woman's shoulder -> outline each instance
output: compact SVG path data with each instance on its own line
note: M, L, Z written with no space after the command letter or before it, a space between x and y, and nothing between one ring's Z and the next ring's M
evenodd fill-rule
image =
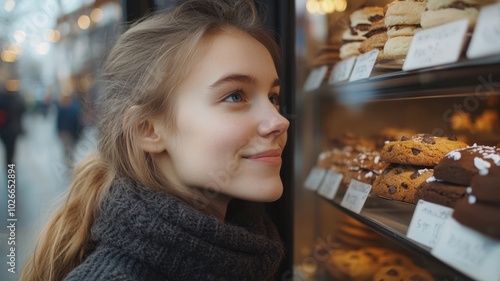
M152 269L146 264L145 264L140 261L130 257L126 254L116 249L104 247L97 249L91 254L78 266L69 273L64 280L67 281L143 281L166 280L165 276L160 276L160 273Z

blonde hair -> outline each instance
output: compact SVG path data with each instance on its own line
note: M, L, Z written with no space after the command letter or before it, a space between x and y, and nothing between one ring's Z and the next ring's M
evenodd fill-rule
M90 232L101 203L108 195L112 182L117 176L130 178L145 186L157 190L164 190L188 202L192 194L184 194L169 183L157 170L150 156L136 146L136 139L141 128L149 116L164 116L169 128L175 130L175 97L173 93L189 72L195 57L200 50L204 39L227 28L235 28L245 32L259 41L270 51L278 71L279 59L279 50L275 41L261 25L252 0L190 0L182 3L167 13L163 12L153 14L134 24L120 36L108 56L104 70L104 87L101 99L97 104L99 139L97 150L85 159L75 168L74 177L65 201L45 227L32 255L23 269L20 280L37 280L44 281L61 280L72 270L82 262L92 249Z

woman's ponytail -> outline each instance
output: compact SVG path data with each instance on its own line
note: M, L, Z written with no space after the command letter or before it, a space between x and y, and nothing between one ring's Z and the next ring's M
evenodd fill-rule
M66 275L83 261L91 246L90 239L91 228L99 210L100 204L108 193L115 173L96 151L86 157L75 169L74 180L64 201L50 221L45 226L32 256L27 260L20 277L20 281L54 281L63 280Z

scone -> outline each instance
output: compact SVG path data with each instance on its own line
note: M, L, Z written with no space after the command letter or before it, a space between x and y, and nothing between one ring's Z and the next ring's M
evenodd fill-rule
M385 22L386 26L407 25L419 25L421 14L425 11L427 1L394 1L387 5L385 16Z
M433 173L432 169L410 165L390 164L374 182L371 190L377 195L392 199L409 203L416 203L415 199L414 199L416 191L420 188L420 186L427 178L431 177Z
M386 162L422 166L434 166L448 153L456 149L468 147L466 143L456 140L456 138L440 137L433 136L429 134L419 134L409 138L410 137L405 137L400 140L387 142L381 150L381 160Z
M397 59L398 58L405 58L409 50L409 48L413 39L413 36L398 36L394 37L388 38L384 46L383 50L386 57L391 58Z
M445 181L459 185L469 186L473 176L482 173L486 173L487 169L491 167L493 164L500 165L500 148L491 146L474 145L465 148L454 150L446 154L434 168L434 176L439 180Z
M481 6L496 2L493 0L427 0L426 10L422 13L421 20L421 26L424 28L428 28L444 24L450 22L462 19L469 19L469 29L472 30L475 25Z

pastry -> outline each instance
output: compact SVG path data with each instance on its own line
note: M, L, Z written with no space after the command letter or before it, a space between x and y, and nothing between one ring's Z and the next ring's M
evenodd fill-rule
M474 126L474 125L469 114L463 111L457 111L452 114L450 121L451 127L451 128L456 131L461 131L459 130L468 131L472 131Z
M434 168L434 175L436 179L445 181L459 185L468 186L470 185L472 177L477 174L486 173L492 164L500 165L500 148L491 146L476 145L452 151L446 154Z
M385 43L388 39L387 34L387 29L383 19L373 23L369 30L365 35L366 39L360 44L359 51L361 53L365 53L375 49L379 49L379 52L376 60L379 61L385 59L384 51L383 51Z
M437 181L433 176L424 181L415 194L414 202L417 202L421 199L425 201L431 202L437 204L453 208L457 201L465 197L467 187L465 186L456 185L441 181Z
M432 176L433 170L423 167L414 166L410 165L390 164L374 182L371 190L377 195L392 199L409 203L416 203L415 199L414 199L416 191L419 189L421 184L428 178Z
M373 281L429 281L434 280L431 274L424 269L416 266L410 267L393 265L391 266L386 266L379 269L374 276Z
M414 266L413 260L407 256L391 250L384 248L371 246L373 247L364 247L359 250L373 256L377 261L379 267L382 267L391 265L408 266Z
M384 15L384 11L382 7L373 6L369 7L364 7L357 10L352 13L349 18L349 25L342 34L342 45L340 48L340 58L345 59L354 56L360 55L359 48L361 44L366 38L364 35L368 33L370 28L373 23L382 19Z
M475 25L479 12L476 8L454 9L456 8L444 8L446 9L432 10L428 10L423 13L421 19L421 26L424 28L429 28L441 25L449 22L456 21L462 19L469 19L469 27L471 28Z
M400 36L412 36L418 31L422 29L419 25L396 25L387 28L387 34L389 38Z
M500 204L500 165L493 165L488 169L488 173L485 175L476 175L472 178L471 182L471 186L467 188L466 193L471 197L476 198L471 200L473 200L495 204Z
M385 25L389 27L391 26L404 25L402 26L415 25L420 25L420 18L426 7L427 1L394 1L387 5L385 16Z
M491 133L495 131L496 130L500 130L499 121L500 119L497 112L495 110L489 109L481 113L481 115L476 118L474 122L474 128L476 132L484 132Z
M385 57L391 59L404 59L408 51L413 38L414 33L420 28L420 19L421 15L425 9L426 1L400 1L396 0L386 5L385 9L386 11L384 21L387 28L387 34L388 38L383 50Z
M450 22L462 19L469 19L469 27L471 31L475 25L481 6L495 2L494 0L427 0L426 9L422 14L421 19L421 26L424 28L428 28L444 24Z
M361 41L356 41L354 42L348 42L344 44L340 47L340 52L339 56L341 59L345 59L350 57L360 55L359 48L361 44Z
M384 54L387 58L398 59L400 59L405 58L410 46L413 39L413 36L398 36L394 37L388 38L383 48Z
M331 275L335 277L338 280L371 280L372 277L376 272L378 268L377 260L372 256L364 252L357 250L337 249L332 252L327 264L327 269Z
M458 201L451 216L458 222L487 236L500 240L500 206L498 203L494 204L479 202L470 203L468 198L463 198L462 200Z
M493 164L482 173L477 174L472 177L471 186L467 188L468 197L461 199L456 205L452 215L456 220L464 225L493 238L500 240L500 182L500 157L497 153Z
M466 143L456 140L456 138L438 137L427 134L419 134L412 137L404 137L397 141L390 141L385 144L381 151L381 160L386 162L404 164L423 166L434 166L449 152L456 149L467 147Z

